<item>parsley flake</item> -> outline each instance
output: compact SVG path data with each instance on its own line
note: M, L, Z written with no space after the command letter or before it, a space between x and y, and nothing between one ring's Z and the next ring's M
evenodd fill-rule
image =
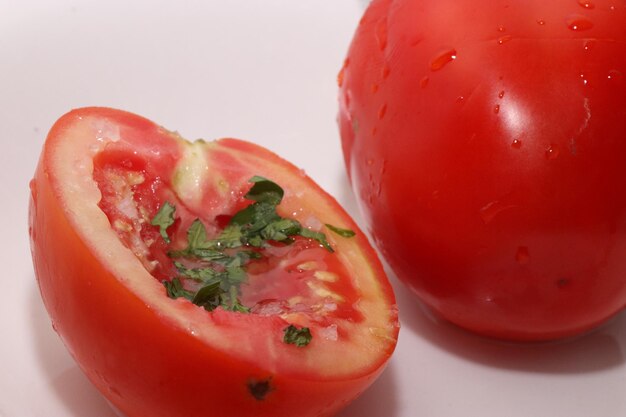
M303 227L297 220L281 217L277 211L277 207L281 202L285 191L274 182L259 176L254 176L248 181L253 184L244 197L253 202L233 215L228 224L215 238L210 239L204 224L200 219L194 220L187 231L187 246L183 249L168 252L168 256L173 259L177 274L172 280L163 282L168 296L172 298L185 298L210 311L218 307L231 311L249 313L250 309L242 304L239 299L241 285L247 281L247 267L252 260L262 258L260 250L273 242L292 244L296 236L317 241L330 252L334 252L324 233ZM160 232L166 242L171 243L166 231L174 222L175 207L166 201L151 223L160 227ZM285 329L284 343L294 344L299 347L306 346L312 338L309 329L290 326ZM334 232L346 235L349 231L326 225ZM194 281L185 288L185 282Z
M297 328L295 325L290 325L283 330L284 333L283 342L287 344L293 344L298 347L305 347L311 342L312 336L308 327Z
M159 210L151 221L151 225L159 227L159 232L162 237L166 243L170 243L170 239L167 233L167 229L175 222L174 216L175 210L175 206L166 201L160 208Z
M191 301L194 297L193 292L184 289L182 283L179 278L176 277L170 281L164 281L162 282L166 289L166 293L168 297L173 299L180 298L185 298Z
M332 225L330 224L325 224L326 227L335 233L342 237L349 238L354 237L356 234L353 230L349 229L340 228Z

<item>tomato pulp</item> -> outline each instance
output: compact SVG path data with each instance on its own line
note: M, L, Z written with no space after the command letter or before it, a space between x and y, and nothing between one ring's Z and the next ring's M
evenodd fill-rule
M423 302L446 319L481 334L514 340L541 340L563 338L586 332L623 309L626 302L626 122L626 3L608 0L503 1L407 0L374 0L361 21L338 79L340 87L340 127L346 166L370 231L394 271Z
M30 225L33 262L44 303L60 337L85 374L114 406L129 417L158 416L331 416L357 396L382 372L395 346L398 328L394 297L381 266L367 240L339 205L297 168L257 145L233 139L189 142L139 116L110 108L77 109L62 117L50 131L31 187Z

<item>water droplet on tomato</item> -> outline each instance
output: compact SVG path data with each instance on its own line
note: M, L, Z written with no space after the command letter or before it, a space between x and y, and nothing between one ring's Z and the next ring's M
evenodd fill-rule
M385 117L387 110L387 105L385 102L380 108L378 112L378 119L381 120Z
M552 144L546 149L545 154L546 158L550 160L555 160L553 159L559 158L558 157L560 153L560 149L559 145L555 144Z
M415 36L409 43L410 47L414 47L421 43L422 39L421 37Z
M542 26L545 25L545 20L541 19L539 19L538 18L537 23Z
M620 71L616 70L611 70L608 72L607 79L612 83L620 83L620 85L623 81L623 75Z
M337 83L340 88L342 87L344 81L345 75L345 73L348 67L350 62L350 58L346 58L344 61L342 66L337 76Z
M592 49L595 45L596 41L593 39L587 39L583 44L583 49L586 51L588 51Z
M457 53L455 49L446 49L438 54L430 63L430 67L432 71L436 71L441 69L447 64L453 61L457 58Z
M511 40L512 40L513 37L510 35L506 35L501 37L498 39L498 44L502 45L503 44Z
M584 31L593 28L593 24L591 20L584 16L578 15L573 15L568 17L566 21L567 26L570 30L577 31Z
M498 200L495 200L482 207L479 211L479 213L484 223L484 224L488 224L495 219L498 215L507 210L511 209L515 207L515 205L507 204L502 202Z
M499 32L505 32L506 30L504 26L499 26L498 29Z
M359 120L355 118L352 121L352 130L354 134L358 133L360 127Z
M372 166L374 164L374 160L370 158L371 159L368 159L367 158L366 163L368 166Z
M382 51L386 48L387 44L388 37L387 24L387 20L384 16L377 24L375 30L375 35L379 49Z
M516 252L515 257L516 260L519 264L524 265L529 263L530 261L530 254L528 248L525 246L519 246Z
M345 67L342 67L337 75L337 84L339 88L341 88L343 84L345 75Z
M495 114L498 114L500 110L500 105L495 105L494 108L494 110L493 110Z
M583 86L587 86L589 85L589 81L586 74L581 72L579 75L580 79L581 78L583 85Z
M109 392L113 395L117 397L122 398L121 392L118 389L111 385L109 385L108 388Z
M420 80L420 87L425 89L429 82L429 78L427 75Z
M380 177L381 177L386 173L387 169L387 160L383 159L380 173Z
M54 332L58 333L58 324L57 326L56 322L52 321L51 325Z
M586 9L593 9L595 8L595 4L587 0L578 0L578 4L582 7Z
M459 96L456 98L456 102L459 103L463 103L465 99L464 96Z
M382 67L381 74L383 79L387 79L389 76L391 71L388 65L386 64Z
M610 11L614 11L615 10L615 6L613 5L612 4L609 8Z
M505 93L505 91L503 90L498 93L498 98L502 99L504 97Z
M520 149L522 145L522 141L518 139L514 139L511 144L512 147L516 149Z

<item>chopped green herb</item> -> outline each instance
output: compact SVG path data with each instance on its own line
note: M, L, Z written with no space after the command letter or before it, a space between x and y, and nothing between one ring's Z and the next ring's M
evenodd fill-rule
M233 215L228 224L216 238L209 239L205 225L200 219L196 219L187 230L187 247L181 250L171 251L167 254L176 260L174 264L179 275L171 281L164 282L168 295L172 298L184 297L210 311L218 307L233 311L248 313L250 309L241 304L239 297L240 285L247 280L247 267L251 260L261 258L262 254L252 248L263 248L271 241L286 244L292 244L295 236L316 240L330 252L334 251L328 242L324 233L311 230L302 226L297 220L281 217L276 210L284 195L284 190L277 184L263 177L255 176L249 180L253 185L244 197L254 202ZM285 342L305 346L310 340L310 333L307 328L299 329L294 328L285 334ZM172 209L163 209L164 213L155 217L154 222L159 218L159 224L162 228L162 234L174 221L174 206L164 203ZM181 279L194 281L201 284L200 289L195 292L184 289ZM165 237L169 243L169 237L165 233Z
M167 296L174 299L182 297L187 299L191 301L194 297L193 292L184 289L182 283L179 278L176 277L170 281L166 281L166 280L162 282L166 289Z
M310 342L312 338L309 328L304 327L298 329L295 325L290 325L284 329L283 328L284 333L283 342L289 344L293 344L299 347L303 347L307 346Z
M221 283L219 280L210 283L206 285L199 289L191 301L195 304L199 306L204 307L206 310L211 311L221 305L221 296L223 292L221 288Z
M258 176L254 176L248 181L254 184L245 196L246 199L259 202L265 202L275 206L280 203L284 195L284 190L277 184L265 178Z
M283 218L269 223L265 228L261 230L261 236L267 240L272 240L280 242L290 243L292 241L289 237L299 234L302 229L300 223L295 220Z
M228 293L222 295L222 302L221 307L227 310L244 313L249 313L250 309L246 307L241 304L238 298L238 289L236 286L232 285L229 289Z
M340 228L329 224L325 224L326 227L332 231L340 236L347 238L350 238L355 236L356 234L353 230L349 229Z
M216 240L216 247L222 250L226 248L234 248L242 246L242 232L240 227L234 226L229 225L222 231Z
M192 252L199 249L209 249L210 247L208 246L206 229L204 225L200 219L196 219L189 228L187 232L187 236L188 244L187 251Z
M210 268L186 268L182 263L178 262L174 262L174 264L180 274L185 277L192 279L196 281L206 283L215 279L219 277L219 272L214 269Z
M315 240L319 242L322 246L330 252L334 252L334 250L327 240L325 234L320 232L313 231L309 229L304 228L300 231L300 235L303 237Z
M160 234L166 243L170 243L170 239L167 233L167 229L175 222L174 216L175 210L175 206L166 201L160 208L159 210L151 221L151 225L159 227Z
M228 281L233 284L240 284L246 281L247 275L243 266L237 265L227 266L225 272L226 272Z

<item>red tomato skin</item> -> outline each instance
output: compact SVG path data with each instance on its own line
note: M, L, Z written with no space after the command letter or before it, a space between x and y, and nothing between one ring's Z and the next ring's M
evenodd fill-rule
M626 117L626 3L591 0L592 8L575 1L530 1L374 0L360 22L340 76L340 130L347 169L370 231L394 272L424 303L447 320L484 335L512 340L543 340L565 338L589 331L623 309L626 302Z
M76 232L67 212L59 201L59 185L48 171L50 152L44 151L31 184L30 219L31 250L39 287L53 326L74 359L89 379L115 407L128 417L153 417L294 416L331 416L355 398L373 382L385 367L374 363L371 371L351 379L321 382L310 375L271 375L256 363L245 363L210 347L187 331L176 327L125 287L92 252L84 240ZM112 118L130 127L134 134L158 136L159 128L151 122L129 113L99 108L77 110L61 118L50 131L46 147L54 147L73 118L94 115ZM269 391L263 400L254 399L248 388L249 384L268 380ZM235 140L229 140L229 146L249 148L253 152L267 152L264 157L279 160L274 154ZM389 286L384 296L394 298ZM233 316L224 314L224 326Z

